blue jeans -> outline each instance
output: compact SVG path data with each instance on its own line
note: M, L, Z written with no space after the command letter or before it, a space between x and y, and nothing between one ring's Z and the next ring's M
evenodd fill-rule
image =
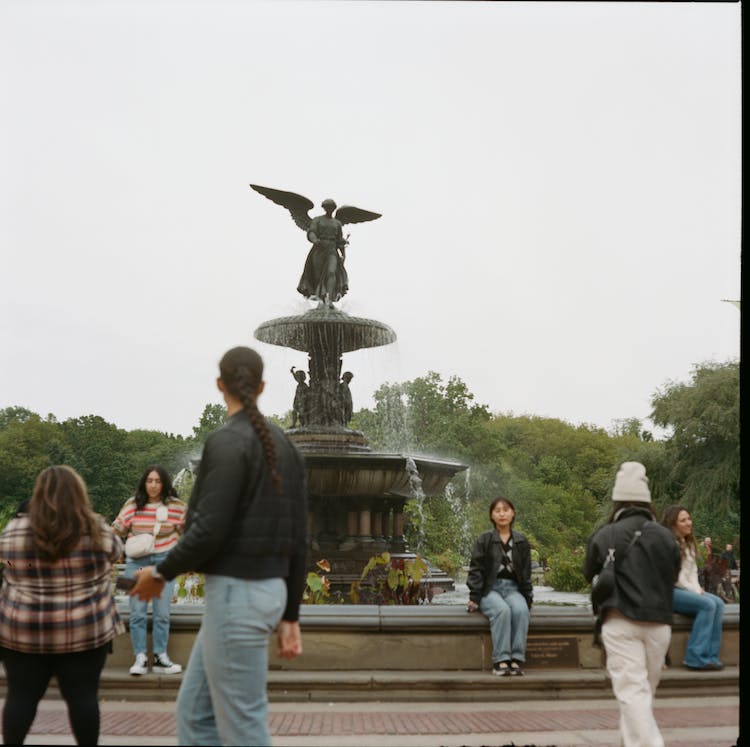
M177 698L176 714L179 745L271 745L268 725L266 684L267 678L269 636L280 622L287 599L286 585L283 579L249 580L213 575L205 575L205 608L202 621Z
M480 610L489 620L493 648L492 657L493 663L514 659L524 663L529 620L529 609L525 599L518 590L516 582L509 579L497 579L490 592L480 600Z
M698 667L719 663L719 653L721 642L722 627L724 604L723 600L716 596L707 592L702 594L675 587L673 598L674 611L685 615L694 616L694 620L688 641L684 661L687 666Z
M174 580L166 583L160 597L152 599L152 632L153 654L167 653L170 625L170 608L174 586ZM148 603L134 596L130 596L129 628L134 654L147 653L147 613ZM137 570L146 566L156 565L166 557L167 553L157 553L134 559L126 557L125 577L133 578Z

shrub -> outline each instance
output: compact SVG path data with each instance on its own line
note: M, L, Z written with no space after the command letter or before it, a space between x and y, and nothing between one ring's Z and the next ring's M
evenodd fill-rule
M557 591L574 592L586 592L590 589L582 573L582 567L584 558L582 548L571 550L559 550L553 555L548 558L549 568L545 574L545 582Z

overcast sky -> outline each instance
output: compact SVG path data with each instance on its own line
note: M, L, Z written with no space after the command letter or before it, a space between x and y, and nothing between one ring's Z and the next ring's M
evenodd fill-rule
M325 197L383 214L378 221L347 226L350 290L339 308L389 324L399 337L393 346L344 355L356 407L372 406L372 393L381 383L410 380L431 370L460 377L491 411L547 416L609 428L616 419L649 416L651 395L669 380L688 380L694 363L738 357L740 313L723 299L740 298L740 4L715 3L229 2L0 0L0 408L15 405L65 418L95 413L125 429L148 428L189 435L207 402L221 402L214 383L218 358L238 343L257 347L268 365L261 410L281 414L291 407L295 385L289 366L306 367L304 354L254 341L253 332L261 322L313 307L295 291L310 243L285 210L249 189L249 182L297 192L319 204Z

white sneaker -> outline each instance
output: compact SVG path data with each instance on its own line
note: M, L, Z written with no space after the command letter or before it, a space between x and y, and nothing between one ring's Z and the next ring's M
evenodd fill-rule
M172 662L166 653L155 654L152 669L153 673L170 674L177 674L182 672L182 666Z
M130 667L129 672L132 675L142 675L148 673L147 661L147 657L145 653L138 653L136 656L135 663Z

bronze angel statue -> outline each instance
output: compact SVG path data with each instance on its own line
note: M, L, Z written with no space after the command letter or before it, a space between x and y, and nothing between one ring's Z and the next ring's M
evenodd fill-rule
M308 212L315 204L304 196L294 193L251 184L251 188L288 210L297 226L306 232L308 240L312 243L297 290L304 296L329 307L348 292L348 276L344 265L349 237L344 238L342 228L344 224L370 221L379 218L381 214L350 206L342 205L339 209L332 199L325 199L321 204L325 214L311 218Z

